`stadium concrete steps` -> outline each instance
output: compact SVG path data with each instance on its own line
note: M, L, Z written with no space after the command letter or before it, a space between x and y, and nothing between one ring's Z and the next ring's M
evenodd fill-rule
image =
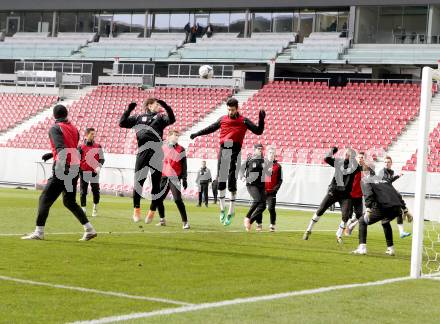
M226 114L227 110L226 101L217 108L209 114L201 121L190 128L180 136L179 141L180 144L187 148L191 141L190 136L191 134L200 130L210 125L216 121L222 116ZM257 90L242 90L237 93L233 96L239 101L239 106L240 108L243 104L245 102L255 94L259 91Z
M48 117L52 116L53 107L58 104L62 104L67 107L84 95L89 92L93 91L94 86L90 86L82 89L76 90L66 90L62 97L64 98L64 100L57 102L51 106L34 116L26 120L20 124L4 133L0 135L0 143L5 144L8 140L12 139L16 136L24 131L29 129L33 126L44 120Z
M397 141L392 144L387 151L387 155L391 156L393 160L393 169L399 172L406 163L408 159L410 159L412 154L416 152L417 148L417 135L419 128L419 121L420 119L418 115L417 118L413 121L408 124L404 132L398 137ZM429 133L431 133L434 129L440 122L440 95L438 95L432 99L430 119Z
M276 63L290 63L291 59L292 53L296 48L296 43L294 44L289 44L289 46L283 50L283 52L278 55L276 59Z

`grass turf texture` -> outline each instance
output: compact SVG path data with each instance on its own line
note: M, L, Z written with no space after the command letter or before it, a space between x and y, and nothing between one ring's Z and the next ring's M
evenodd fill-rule
M103 195L97 219L91 219L98 232L108 232L89 242L78 242L83 228L58 200L51 210L47 224L45 241L21 241L18 236L0 236L0 275L23 279L152 297L163 298L192 303L212 302L235 298L256 296L336 285L373 281L409 275L410 239L401 240L395 231L396 258L384 255L385 244L381 225L377 224L370 227L368 241L369 256L353 256L348 253L357 246L357 231L340 246L336 244L335 231L339 222L339 215L327 214L321 219L309 241L302 241L302 234L311 216L311 212L278 210L278 233L268 233L267 226L268 214L264 219L265 233L245 233L241 222L247 208L239 207L232 225L226 228L218 223L218 206L196 208L193 202L186 202L192 230L183 232L175 205L171 202L166 203L168 227L160 227L131 222L131 199ZM423 280L397 283L387 286L353 289L246 305L240 305L150 319L148 321L191 322L266 322L271 321L292 322L296 321L313 322L333 321L327 315L347 312L351 305L357 309L361 298L368 312L358 321L369 321L372 317L386 322L405 314L404 322L418 320L423 309L432 315L432 323L437 317L432 313L438 300L440 282ZM0 322L48 322L57 323L178 307L172 304L127 299L46 287L33 286L0 280L1 299L0 308ZM0 190L1 234L24 233L33 231L39 191ZM387 307L389 314L384 314L382 301L394 300L396 306ZM423 308L407 301L418 295L423 302ZM346 319L345 314L334 318L335 322ZM76 234L60 235L49 233L68 232ZM149 203L143 201L143 215ZM282 230L298 230L298 232L282 232ZM128 234L118 234L118 232L135 232ZM310 318L304 317L306 310ZM332 230L326 233L318 230ZM428 314L424 321L429 322Z

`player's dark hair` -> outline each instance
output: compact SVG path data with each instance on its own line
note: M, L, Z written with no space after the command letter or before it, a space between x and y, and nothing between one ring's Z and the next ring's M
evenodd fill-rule
M147 99L144 101L144 107L148 107L147 106L156 102L156 99L151 97Z
M86 128L86 135L91 134L89 133L96 130L92 127L88 128Z
M392 158L390 156L386 156L385 159L385 160L388 159L392 162Z
M231 107L235 107L238 108L238 100L234 98L231 98L227 100L227 106Z

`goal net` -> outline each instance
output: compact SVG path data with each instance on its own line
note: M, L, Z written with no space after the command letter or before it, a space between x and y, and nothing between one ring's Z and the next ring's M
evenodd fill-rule
M422 77L419 122L417 138L417 144L414 199L413 204L414 219L411 258L411 277L416 278L423 276L440 276L440 124L438 123L440 115L440 106L437 105L437 101L433 96L437 90L437 83L440 79L440 69L433 69L429 67L423 67Z

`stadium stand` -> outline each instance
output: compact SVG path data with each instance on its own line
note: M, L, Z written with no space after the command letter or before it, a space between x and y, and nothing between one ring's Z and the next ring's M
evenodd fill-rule
M267 113L265 133L261 136L256 136L249 132L243 145L246 155L253 143L260 142L264 145L275 144L279 150L279 155L284 162L303 163L322 163L322 155L333 145L358 149L380 148L386 150L405 128L406 124L418 114L419 106L419 86L410 84L388 84L350 83L344 87L329 87L327 83L317 82L276 81L266 85L255 95L246 102L241 109L246 116L257 122L259 108L265 108ZM214 157L218 146L218 132L197 139L189 148L190 156L203 158ZM383 117L386 110L386 118Z
M362 64L360 63L370 64L436 64L439 58L440 46L439 44L354 44L352 48L348 49L346 55L343 55L343 59L347 60L350 64Z
M93 59L109 59L113 60L116 57L127 60L128 59L140 59L144 60L150 58L168 58L170 54L183 44L184 39L184 35L176 34L166 35L165 37L161 37L154 35L150 38L142 38L132 37L132 35L126 37L121 34L120 37L112 38L101 38L99 42L92 43L86 48L84 48L78 56L82 58Z
M297 49L291 52L291 60L338 60L350 45L350 40L347 38L342 38L340 32L314 32L308 37L304 38L303 43L297 44L296 48Z
M189 60L197 59L212 60L224 59L229 60L241 60L243 59L261 61L265 61L276 58L279 53L291 43L295 41L296 37L296 33L272 33L271 38L263 33L260 35L253 34L252 38L238 38L236 34L232 33L228 36L227 33L221 33L210 38L205 37L201 39L196 43L191 43L185 44L183 48L178 51L178 54L182 60L188 59Z
M46 108L54 104L59 98L55 96L41 96L37 95L15 94L10 94L2 93L0 96L0 132L3 132L13 127L27 119L35 115Z
M0 42L0 59L39 59L62 58L68 58L75 52L87 44L88 38L84 36L78 35L67 37L63 36L60 38L49 37L48 33L19 32L10 37L6 37L4 42Z
M119 127L119 119L127 104L134 100L139 103L151 96L163 99L171 105L178 119L173 127L183 131L200 120L228 97L232 90L223 88L166 88L158 87L151 91L145 91L136 87L118 86L100 86L68 107L70 119L81 131L88 127L94 127L97 131L97 141L102 144L106 152L113 153L135 153L136 147L133 134L128 130ZM27 130L6 143L7 147L15 147L41 149L49 148L47 134L49 126L53 123L53 119L50 117ZM143 111L138 106L136 113Z

